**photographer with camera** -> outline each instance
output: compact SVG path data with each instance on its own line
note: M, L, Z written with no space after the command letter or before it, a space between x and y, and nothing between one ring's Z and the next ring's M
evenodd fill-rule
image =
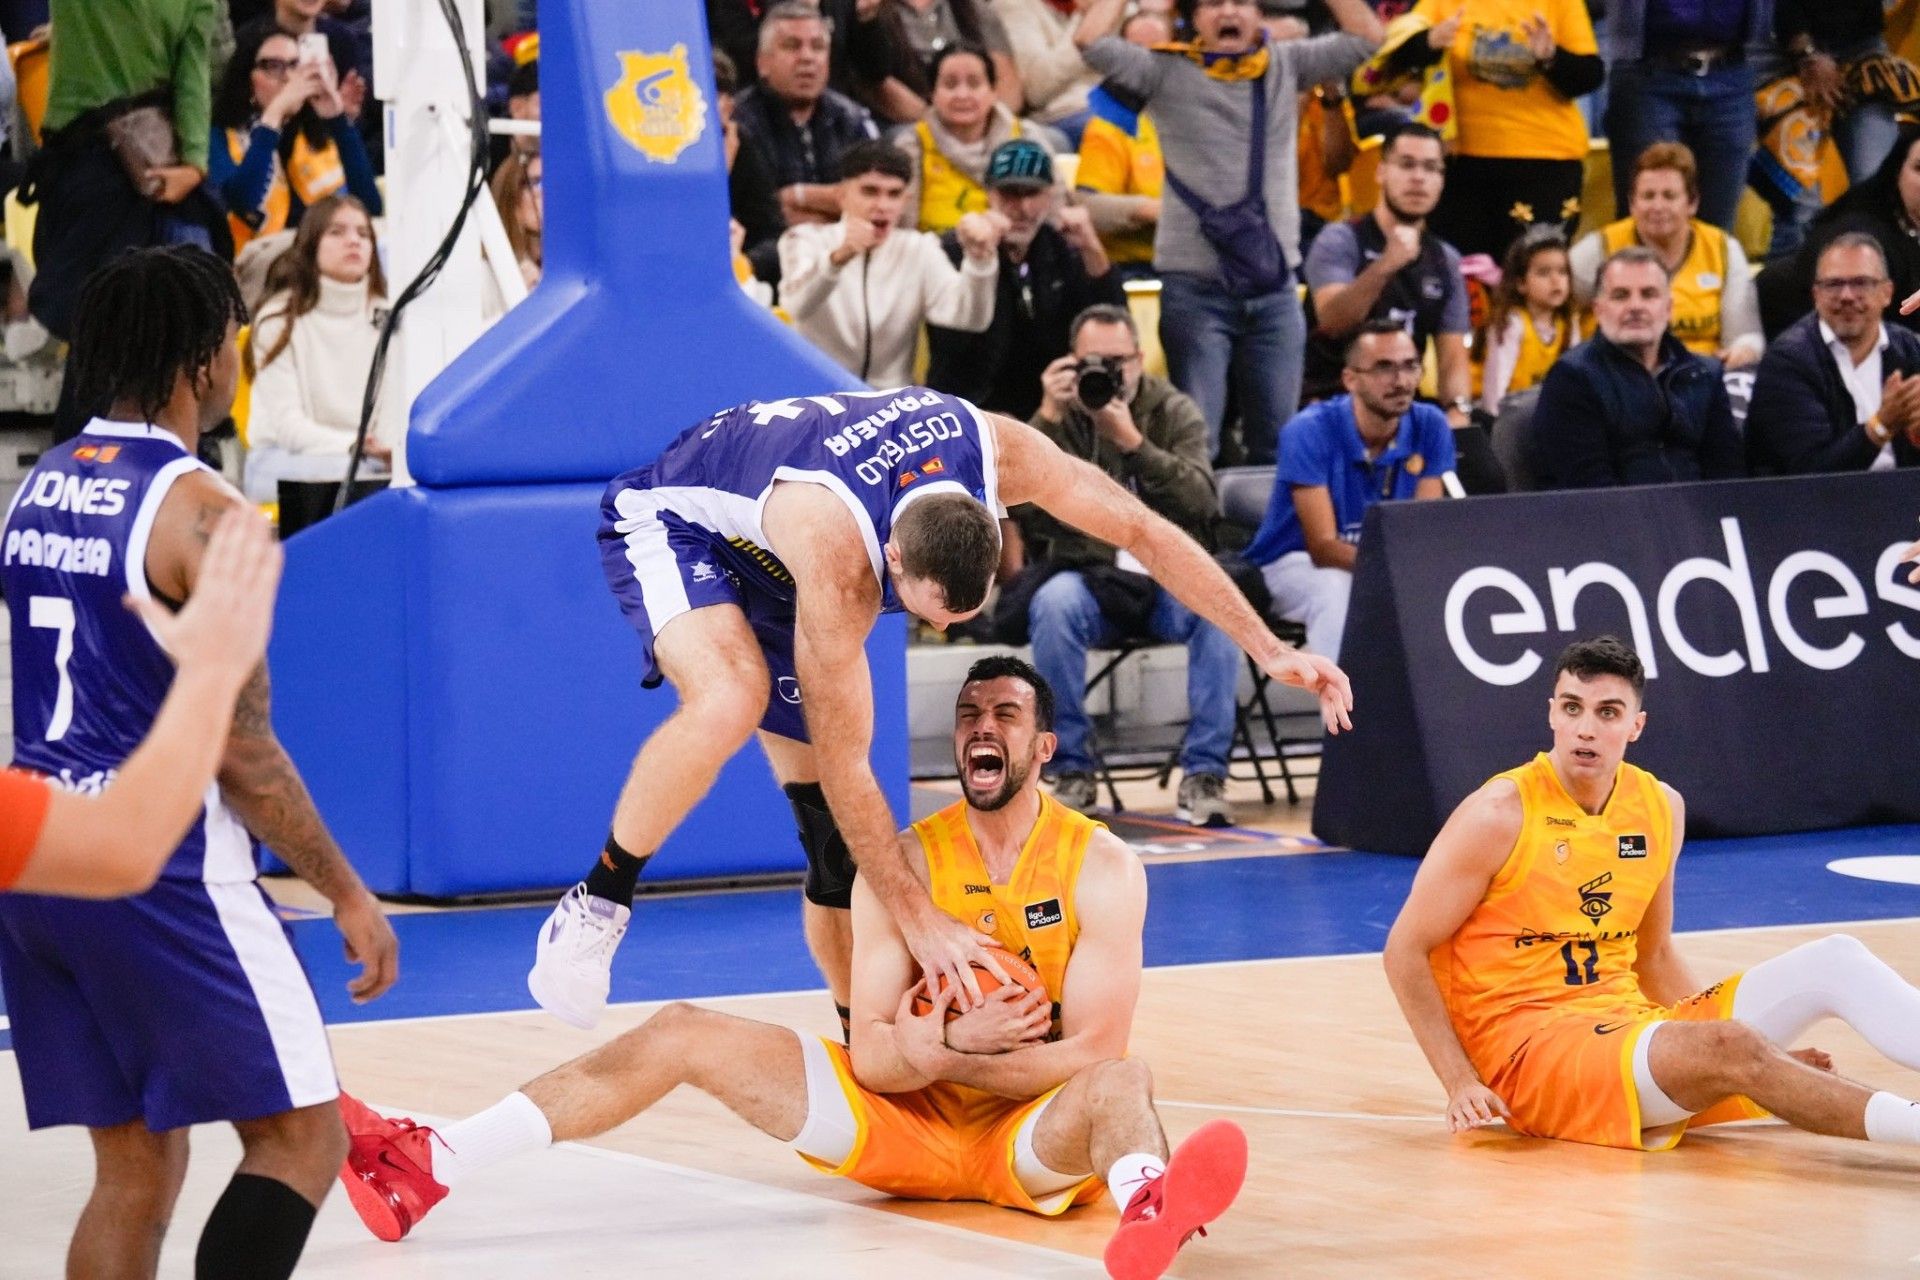
M926 385L969 399L983 408L1021 418L1030 417L1039 405L1043 371L1068 350L1070 322L1091 305L1125 303L1124 290L1085 209L1062 204L1050 152L1029 137L1002 142L991 154L984 174L989 216L1004 230L999 244L999 274L992 322L983 332L969 333L930 325L930 361ZM950 259L958 263L963 252L958 237L951 232L942 240Z
M1013 509L1030 557L1027 615L1035 663L1055 691L1057 747L1052 763L1056 799L1083 811L1098 803L1084 694L1087 650L1129 636L1187 645L1189 724L1182 746L1177 816L1198 826L1232 825L1233 817L1224 793L1240 659L1234 641L1155 584L1137 561L1029 506ZM1031 423L1068 454L1091 462L1133 492L1149 508L1208 546L1217 503L1206 421L1198 405L1164 379L1144 374L1137 330L1126 308L1102 303L1080 312L1069 328L1069 353L1049 363L1041 377L1042 402Z

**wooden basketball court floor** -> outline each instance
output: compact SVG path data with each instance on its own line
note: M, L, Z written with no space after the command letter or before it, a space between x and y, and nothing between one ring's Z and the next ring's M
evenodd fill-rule
M1172 1274L1185 1277L1546 1275L1691 1276L1920 1276L1920 1152L1814 1137L1769 1122L1706 1131L1659 1155L1522 1139L1503 1128L1452 1138L1438 1119L1443 1097L1399 1018L1376 956L1413 864L1338 852L1275 857L1241 832L1213 853L1172 839L1148 854L1155 907L1133 1051L1153 1065L1164 1124L1175 1141L1207 1119L1226 1115L1247 1129L1254 1153L1246 1192L1212 1235L1186 1249ZM594 1143L562 1146L464 1184L402 1245L374 1242L337 1193L322 1210L300 1274L321 1277L651 1276L892 1278L1093 1276L1116 1213L1106 1200L1051 1222L980 1205L898 1203L821 1175L705 1098L685 1091ZM294 927L328 1015L340 1074L347 1087L381 1107L425 1118L465 1115L649 1014L657 998L618 1003L595 1033L569 1030L513 995L541 908L435 912L400 919L408 1002L354 1009L338 989L346 974L324 921ZM1895 884L1834 875L1827 862L1853 852L1900 859L1920 853L1920 828L1704 845L1683 859L1679 909L1685 948L1703 977L1717 977L1844 926L1909 978L1920 982L1920 875ZM792 891L644 901L616 966L615 1001L655 990L823 1034L835 1026L823 991L759 994L723 965L806 984ZM73 1130L26 1134L15 1073L0 1071L0 1277L54 1276L92 1171L84 1137ZM196 1130L195 1158L161 1274L186 1277L199 1227L238 1155L229 1130ZM1889 1065L1846 1028L1830 1021L1808 1035L1851 1077L1920 1097L1920 1076ZM696 913L732 940L724 951L707 950L684 925ZM791 920L789 939L755 915L763 898Z

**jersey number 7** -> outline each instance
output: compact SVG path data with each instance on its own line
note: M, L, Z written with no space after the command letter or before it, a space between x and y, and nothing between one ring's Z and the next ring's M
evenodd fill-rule
M61 741L71 726L73 710L73 687L68 665L73 654L76 619L73 601L60 597L34 596L29 599L29 622L32 627L55 630L57 634L55 661L58 679L57 692L51 717L45 732L45 742Z

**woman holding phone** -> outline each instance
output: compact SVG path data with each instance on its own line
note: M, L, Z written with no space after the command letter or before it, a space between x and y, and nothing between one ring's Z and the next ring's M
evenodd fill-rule
M262 24L244 31L214 98L208 179L227 204L236 252L254 238L297 226L306 208L341 191L352 194L377 217L382 207L372 165L364 143L346 116L325 35L296 36L282 27Z

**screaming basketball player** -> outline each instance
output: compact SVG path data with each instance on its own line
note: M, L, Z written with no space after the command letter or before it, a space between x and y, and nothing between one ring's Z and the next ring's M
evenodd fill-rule
M1050 1216L1098 1197L1104 1180L1124 1214L1106 1253L1110 1274L1132 1280L1161 1275L1187 1237L1226 1211L1245 1177L1245 1135L1225 1120L1205 1124L1169 1156L1144 1062L1124 1057L1140 983L1147 879L1137 857L1105 828L1039 792L1040 769L1053 753L1052 694L1039 674L1019 659L993 656L974 664L958 697L953 744L965 798L897 836L902 858L936 907L970 921L1038 969L1045 990L1027 993L1009 982L971 1011L945 1022L956 990L945 987L927 1014L916 1016L912 999L925 988L898 924L860 874L852 896L854 1017L851 1046L684 1004L671 1004L619 1038L535 1080L493 1107L438 1134L342 1098L354 1145L342 1178L362 1219L381 1239L398 1240L459 1182L488 1166L560 1141L588 1138L623 1124L684 1083L707 1093L820 1169L900 1197L979 1200Z
M1457 807L1424 859L1384 951L1387 974L1412 1031L1448 1095L1447 1120L1455 1133L1505 1119L1521 1134L1654 1151L1675 1145L1689 1127L1768 1114L1815 1133L1920 1145L1920 1105L1843 1079L1818 1050L1786 1051L1815 1021L1836 1016L1894 1062L1920 1070L1920 994L1851 936L1824 937L1706 987L1672 939L1674 872L1686 822L1680 794L1623 758L1646 724L1642 662L1623 642L1608 636L1569 645L1557 663L1550 706L1551 750L1489 781Z
M906 946L929 974L960 978L963 1010L979 997L969 960L996 967L976 930L937 909L909 870L894 838L895 826L869 761L874 710L864 643L879 613L904 608L942 629L981 610L999 557L997 518L1009 504L1030 503L1133 556L1184 605L1221 627L1274 678L1316 692L1329 730L1345 727L1352 699L1346 678L1330 661L1282 645L1204 549L1096 468L1066 454L1033 428L933 390L911 387L749 403L721 411L671 442L655 462L613 479L603 501L600 543L608 583L643 642L644 685L673 682L680 706L642 746L617 804L608 841L591 873L564 896L541 931L528 987L541 1006L572 1025L591 1028L606 1005L612 954L627 926L639 870L756 730L794 811L807 861L804 908L808 941L844 1019L848 995L848 906L855 867L901 929Z

